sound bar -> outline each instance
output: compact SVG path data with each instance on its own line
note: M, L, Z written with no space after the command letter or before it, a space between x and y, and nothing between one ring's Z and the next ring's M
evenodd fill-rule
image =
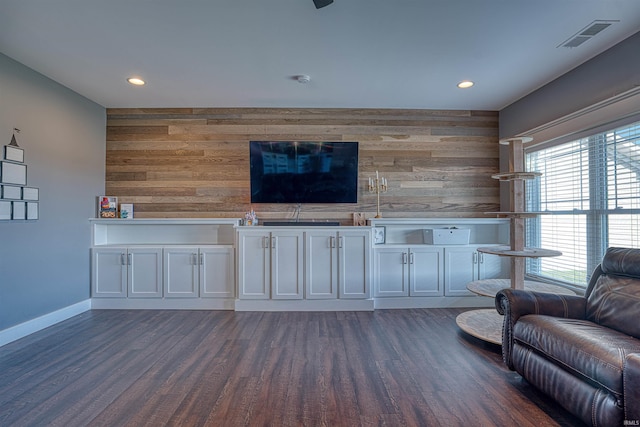
M319 9L333 3L333 0L313 0L315 5L316 9Z

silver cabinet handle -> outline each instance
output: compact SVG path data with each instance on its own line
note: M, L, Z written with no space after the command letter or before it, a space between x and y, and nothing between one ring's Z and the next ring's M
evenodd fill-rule
M412 252L410 252L409 257L409 264L414 264L414 253Z
M192 253L191 256L191 265L197 265L197 257L196 259L197 254L196 253Z
M343 236L339 236L338 239L338 246L339 248L343 248L343 241L344 237Z
M276 248L276 237L272 236L271 237L270 239L271 243L271 248L274 249Z
M407 254L408 253L404 252L402 254L402 264L407 264Z
M482 265L484 262L484 254L481 252L479 252L479 261Z
M479 253L475 252L473 254L473 263L476 264L478 263L478 254Z
M127 265L127 260L126 262L125 256L126 254L125 253L121 253L121 265Z
M328 238L328 242L329 248L333 248L335 247L334 238L335 237L331 236Z
M204 264L203 259L203 255L201 252L199 255L199 264L202 265Z
M266 236L263 236L261 241L262 245L262 248L268 248L267 239L270 237Z
M127 256L127 263L128 265L132 265L132 255L130 252Z

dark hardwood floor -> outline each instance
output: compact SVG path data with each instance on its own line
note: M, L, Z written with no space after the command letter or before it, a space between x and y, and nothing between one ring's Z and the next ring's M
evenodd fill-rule
M93 310L0 348L0 426L383 426L579 426L579 422L503 365L499 347L477 341L458 330L454 319L461 309L416 309L367 312L287 313L212 311L155 311Z

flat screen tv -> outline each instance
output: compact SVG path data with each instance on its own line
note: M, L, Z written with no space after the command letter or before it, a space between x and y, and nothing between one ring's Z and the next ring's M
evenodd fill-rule
M252 203L357 203L358 183L358 142L259 141L250 141L250 182Z

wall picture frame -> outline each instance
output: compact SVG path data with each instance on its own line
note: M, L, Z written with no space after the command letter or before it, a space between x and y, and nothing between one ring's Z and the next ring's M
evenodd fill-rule
M26 202L18 201L13 201L12 204L12 212L11 219L16 220L25 220L26 218Z
M22 185L26 185L27 179L27 168L25 164L15 163L4 161L0 161L0 183Z
M26 219L29 220L38 220L39 218L39 203L37 202L26 202Z
M23 200L32 201L38 201L39 199L39 190L38 188L30 187L23 187L22 190L22 198Z
M0 200L0 220L11 220L12 216L11 214L12 212L12 203L13 202Z
M377 227L373 227L373 238L374 244L384 244L386 241L386 230L385 226L375 226Z
M22 187L10 185L2 185L0 189L0 199L19 200L22 198Z
M4 148L4 157L3 155L4 160L22 163L24 162L24 150L18 147L9 145L5 145Z

